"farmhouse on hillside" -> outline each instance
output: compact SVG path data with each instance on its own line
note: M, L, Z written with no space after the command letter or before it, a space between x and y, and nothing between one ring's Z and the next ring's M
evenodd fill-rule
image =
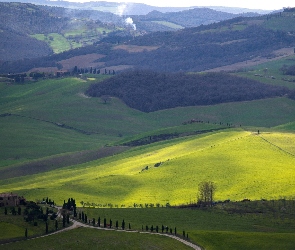
M0 196L0 207L7 206L17 206L23 204L25 201L24 197L21 197L16 194L10 193L1 193Z

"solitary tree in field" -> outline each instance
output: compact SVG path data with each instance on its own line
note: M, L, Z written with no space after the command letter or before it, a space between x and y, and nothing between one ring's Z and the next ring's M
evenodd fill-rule
M198 200L198 204L208 205L212 206L213 202L214 193L216 189L216 185L213 182L209 181L204 181L199 184L199 190L197 200Z
M101 98L104 103L105 104L109 102L110 102L111 98L111 97L107 95L103 95L102 97L101 95Z

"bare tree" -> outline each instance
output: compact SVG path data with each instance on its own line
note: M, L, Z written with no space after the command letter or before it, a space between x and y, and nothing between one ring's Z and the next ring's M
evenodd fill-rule
M107 104L105 103L110 102L111 98L111 97L107 95L102 95L104 96L101 96L102 101L103 99L104 104Z
M213 203L214 193L216 189L216 185L211 181L204 181L199 184L198 196L197 199L198 200L198 204L208 206L212 206Z

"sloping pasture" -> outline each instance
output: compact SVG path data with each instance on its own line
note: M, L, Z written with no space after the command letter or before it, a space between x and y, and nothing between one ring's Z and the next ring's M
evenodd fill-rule
M0 182L1 192L12 191L23 195L31 199L41 198L51 195L59 205L67 197L74 197L78 201L100 204L105 204L109 203L128 206L133 204L158 203L164 205L168 202L172 204L185 204L196 200L198 184L202 181L210 180L216 183L217 187L215 200L222 200L229 199L233 200L250 199L276 199L282 197L294 197L295 160L293 156L266 141L257 134L244 131L231 129L231 130L178 139L137 148L121 154L84 164L30 176L4 180ZM155 163L160 163L159 167L155 167Z

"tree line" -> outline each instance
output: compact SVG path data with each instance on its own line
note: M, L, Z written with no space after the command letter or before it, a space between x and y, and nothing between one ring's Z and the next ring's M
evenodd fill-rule
M112 96L119 98L132 108L145 112L151 112L164 109L185 106L210 105L228 102L233 102L246 101L285 95L289 90L283 87L272 86L255 81L250 79L234 76L224 73L191 74L177 73L172 74L166 73L160 73L149 71L134 70L122 73L106 80L102 82L92 84L86 91L86 94L93 97Z
M280 69L283 73L283 74L287 75L291 75L295 76L295 65L289 65L291 66L283 65L284 66ZM294 51L295 53L295 48Z

